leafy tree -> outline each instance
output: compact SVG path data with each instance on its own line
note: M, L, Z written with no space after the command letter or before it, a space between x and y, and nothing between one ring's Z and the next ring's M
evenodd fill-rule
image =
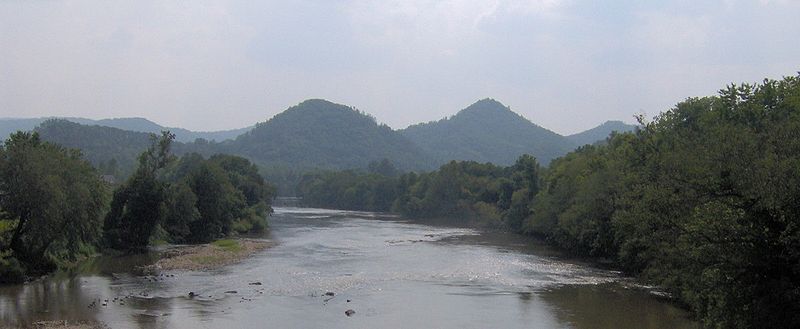
M105 218L104 231L104 239L108 247L121 250L134 251L145 250L157 225L162 221L166 211L165 206L167 195L167 185L158 179L159 170L165 167L173 157L169 155L170 144L175 137L172 133L165 131L159 139L153 134L151 140L151 146L139 156L139 166L132 177L115 191L111 204L111 209Z
M162 226L167 233L170 240L177 243L186 243L193 240L191 228L200 218L200 213L196 206L198 199L192 190L191 187L184 183L180 183L171 185L166 202L166 213L164 222Z
M189 239L191 243L205 243L224 236L230 233L234 220L242 215L241 211L245 206L245 199L243 193L235 188L228 179L225 172L217 165L209 162L204 162L187 177L187 184L197 197L196 207L200 215L199 219L188 224L191 232Z
M0 255L6 258L3 262L8 266L19 268L29 274L40 274L52 270L58 264L75 261L78 257L89 254L100 235L101 220L107 197L106 188L93 168L81 158L80 152L67 149L42 141L37 133L19 132L11 135L0 149L0 220L9 230L0 230ZM21 275L17 273L14 279L19 279Z

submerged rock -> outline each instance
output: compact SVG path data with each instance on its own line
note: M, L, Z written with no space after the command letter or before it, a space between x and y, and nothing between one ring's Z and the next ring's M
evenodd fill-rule
M333 292L327 292L323 295L328 296L333 296L336 294Z

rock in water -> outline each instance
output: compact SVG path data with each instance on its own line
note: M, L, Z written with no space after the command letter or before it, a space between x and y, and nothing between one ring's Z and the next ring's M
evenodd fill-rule
M336 294L333 292L327 292L323 295L328 296L333 296Z
M355 314L356 312L354 310L350 309L349 308L346 312L345 310L345 315L349 317Z

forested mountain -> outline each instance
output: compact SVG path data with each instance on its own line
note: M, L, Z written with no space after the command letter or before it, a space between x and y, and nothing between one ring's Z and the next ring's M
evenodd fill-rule
M551 160L573 150L575 146L570 140L556 133L536 125L493 99L483 99L462 110L452 117L433 122L414 125L400 131L405 136L435 157L439 165L452 160L468 160L506 165L512 164L521 154L532 154L543 163L547 163Z
M60 119L50 119L35 128L42 140L61 145L68 148L80 149L86 159L105 174L110 174L120 177L124 177L131 173L135 167L138 154L147 149L150 144L150 133L130 131L116 128L95 125L91 126Z
M451 160L469 160L507 165L512 163L522 154L534 154L543 164L572 150L576 145L604 140L611 131L629 131L634 127L620 122L609 122L585 132L565 137L533 124L493 99L486 99L477 102L448 119L412 126L404 130L396 131L385 125L378 124L374 118L350 107L321 100L308 100L288 109L233 140L215 142L208 139L172 143L175 154L195 152L208 157L218 153L245 156L263 169L262 173L277 182L287 180L287 184L276 184L285 192L286 188L297 184L297 180L310 169L345 169L366 168L369 163L387 159L400 170L429 170ZM136 118L95 120L76 118L62 119L0 119L0 129L32 130L35 124L43 140L82 150L88 160L105 173L124 178L134 170L136 157L149 146L149 132L158 134L163 130L171 130L178 138L200 134L221 134L234 132L197 133L178 128L166 128L145 119Z
M205 139L211 141L221 141L233 139L251 129L253 127L247 127L238 129L206 132L197 132L181 128L169 127L165 127L144 118L117 118L96 120L84 118L72 117L66 118L57 118L69 121L85 125L96 125L137 132L151 133L160 134L161 131L166 130L173 132L176 136L176 140L183 142L191 142L198 138ZM0 119L0 136L4 139L13 132L20 131L30 131L45 121L56 118L27 118L23 119L9 118L7 119Z
M579 146L596 143L596 142L605 140L612 132L617 132L621 133L634 131L638 126L627 124L621 121L607 121L602 124L594 128L578 133L566 136L570 140L575 144Z
M260 123L252 130L229 143L222 144L225 150L234 154L243 155L260 164L312 168L316 167L329 168L363 168L373 161L388 159L399 168L406 170L428 169L433 167L433 162L427 154L403 136L386 125L378 124L374 118L353 108L323 100L313 99L305 101L282 112L266 122Z

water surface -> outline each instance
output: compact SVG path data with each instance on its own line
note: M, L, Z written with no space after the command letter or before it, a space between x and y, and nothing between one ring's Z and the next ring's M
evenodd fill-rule
M166 277L155 278L136 275L133 266L153 262L153 254L130 257L99 257L83 265L76 274L62 273L30 284L0 287L0 324L21 325L44 319L96 320L115 328L317 328L538 328L693 328L697 325L688 319L686 313L653 294L634 288L618 273L559 258L557 254L516 234L486 233L471 229L422 225L379 214L302 208L278 208L270 220L271 230L264 238L277 244L238 264L207 272L168 272ZM344 316L349 308L356 312L352 317ZM107 306L100 305L108 298Z

